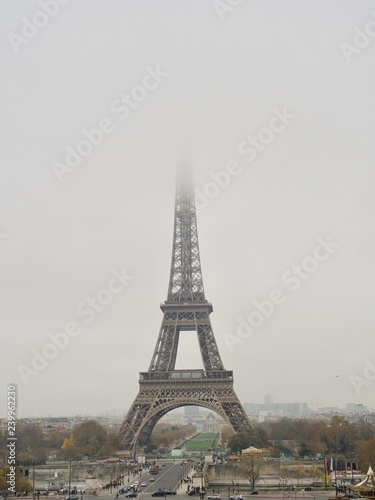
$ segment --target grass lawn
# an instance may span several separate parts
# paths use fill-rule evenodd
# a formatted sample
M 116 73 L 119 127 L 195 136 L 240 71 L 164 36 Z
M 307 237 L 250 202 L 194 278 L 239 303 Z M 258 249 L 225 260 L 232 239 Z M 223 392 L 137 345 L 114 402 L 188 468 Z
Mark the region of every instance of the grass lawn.
M 186 451 L 203 451 L 214 448 L 216 442 L 219 436 L 218 433 L 200 433 L 195 436 L 186 443 Z

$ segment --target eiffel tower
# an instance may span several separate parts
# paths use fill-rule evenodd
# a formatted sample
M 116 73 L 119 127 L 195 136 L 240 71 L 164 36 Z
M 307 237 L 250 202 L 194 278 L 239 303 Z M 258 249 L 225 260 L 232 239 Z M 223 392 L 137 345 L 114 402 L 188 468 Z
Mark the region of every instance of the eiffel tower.
M 160 306 L 163 313 L 163 318 L 159 334 L 148 371 L 140 373 L 139 391 L 119 430 L 119 436 L 123 449 L 135 455 L 138 447 L 146 445 L 149 441 L 153 428 L 162 416 L 176 408 L 191 405 L 204 407 L 218 414 L 237 432 L 242 431 L 254 435 L 254 430 L 233 388 L 233 372 L 225 370 L 218 350 L 210 320 L 210 314 L 213 310 L 212 305 L 206 300 L 203 285 L 198 240 L 194 188 L 190 172 L 186 169 L 179 172 L 176 190 L 173 246 L 170 276 L 167 300 Z M 182 331 L 196 332 L 204 368 L 200 370 L 176 370 L 175 366 L 180 335 Z

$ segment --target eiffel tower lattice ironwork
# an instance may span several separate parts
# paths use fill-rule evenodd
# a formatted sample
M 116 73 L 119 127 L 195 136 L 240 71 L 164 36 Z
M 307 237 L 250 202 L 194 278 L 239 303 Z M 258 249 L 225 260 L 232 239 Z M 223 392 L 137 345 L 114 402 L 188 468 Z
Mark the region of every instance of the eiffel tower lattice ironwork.
M 122 448 L 135 454 L 138 447 L 145 445 L 149 441 L 153 428 L 160 418 L 170 411 L 179 407 L 193 405 L 204 407 L 213 411 L 219 415 L 237 432 L 242 431 L 254 434 L 254 430 L 233 388 L 233 372 L 224 369 L 211 324 L 210 315 L 213 309 L 211 304 L 206 300 L 203 285 L 198 240 L 194 189 L 191 174 L 185 170 L 180 172 L 176 189 L 173 249 L 167 300 L 160 306 L 164 315 L 156 345 L 148 371 L 140 373 L 139 391 L 119 430 Z M 203 363 L 203 370 L 175 370 L 180 331 L 196 331 Z

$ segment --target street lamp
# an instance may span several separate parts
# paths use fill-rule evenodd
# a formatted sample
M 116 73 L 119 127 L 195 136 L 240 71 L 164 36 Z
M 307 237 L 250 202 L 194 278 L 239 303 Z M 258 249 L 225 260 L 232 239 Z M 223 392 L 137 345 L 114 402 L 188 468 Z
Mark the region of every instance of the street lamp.
M 337 497 L 338 492 L 337 477 L 337 456 L 335 459 L 335 496 Z
M 35 463 L 34 459 L 32 463 L 33 467 L 33 499 L 35 499 Z
M 69 471 L 68 488 L 69 488 L 68 491 L 68 495 L 70 498 L 71 492 L 71 485 L 72 469 L 72 460 L 69 460 Z
M 205 493 L 203 481 L 203 468 L 201 471 L 200 477 L 201 481 L 200 492 L 200 496 L 201 500 L 204 498 L 204 493 Z

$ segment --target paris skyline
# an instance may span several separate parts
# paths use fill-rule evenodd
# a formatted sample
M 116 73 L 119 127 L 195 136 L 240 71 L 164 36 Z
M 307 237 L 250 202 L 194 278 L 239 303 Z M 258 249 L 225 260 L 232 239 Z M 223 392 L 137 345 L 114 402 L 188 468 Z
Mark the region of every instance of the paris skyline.
M 277 402 L 307 402 L 311 408 L 362 403 L 374 409 L 375 357 L 373 353 L 374 297 L 373 159 L 374 16 L 371 1 L 299 2 L 295 0 L 244 2 L 234 7 L 228 1 L 150 2 L 73 2 L 19 1 L 1 5 L 2 57 L 7 70 L 1 84 L 3 153 L 0 240 L 2 351 L 0 371 L 3 395 L 8 384 L 17 383 L 19 413 L 31 415 L 97 414 L 111 408 L 129 408 L 137 392 L 139 372 L 148 370 L 163 316 L 159 306 L 166 300 L 171 262 L 176 168 L 189 163 L 194 170 L 200 254 L 206 299 L 213 304 L 212 327 L 225 369 L 234 371 L 234 389 L 242 403 L 259 402 L 270 392 Z M 196 340 L 182 335 L 177 358 L 177 369 L 203 368 Z M 0 406 L 0 417 L 6 414 L 5 395 Z

